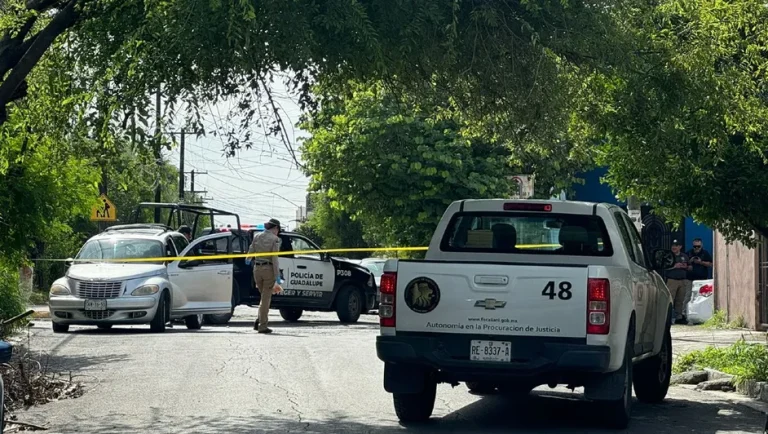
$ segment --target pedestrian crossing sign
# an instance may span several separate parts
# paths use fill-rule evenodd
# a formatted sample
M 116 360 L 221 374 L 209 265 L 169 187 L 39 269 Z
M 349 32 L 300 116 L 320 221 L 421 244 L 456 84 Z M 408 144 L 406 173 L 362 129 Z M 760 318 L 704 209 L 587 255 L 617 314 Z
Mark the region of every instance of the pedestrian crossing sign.
M 108 198 L 105 194 L 102 194 L 98 200 L 98 202 L 92 207 L 91 212 L 90 221 L 117 221 L 117 210 L 115 206 Z

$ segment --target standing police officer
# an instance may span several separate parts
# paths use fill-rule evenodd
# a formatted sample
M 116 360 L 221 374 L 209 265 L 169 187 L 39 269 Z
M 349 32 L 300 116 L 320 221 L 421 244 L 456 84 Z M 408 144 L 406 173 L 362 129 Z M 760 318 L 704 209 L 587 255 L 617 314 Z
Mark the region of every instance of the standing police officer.
M 260 303 L 258 317 L 254 325 L 254 329 L 261 333 L 270 333 L 273 331 L 267 327 L 271 300 L 275 283 L 280 281 L 280 274 L 278 262 L 278 258 L 275 254 L 274 256 L 261 256 L 253 258 L 253 274 L 256 285 L 260 292 Z M 278 236 L 280 229 L 280 222 L 276 219 L 272 218 L 264 225 L 265 230 L 255 235 L 247 253 L 258 253 L 279 252 L 280 248 L 280 239 Z

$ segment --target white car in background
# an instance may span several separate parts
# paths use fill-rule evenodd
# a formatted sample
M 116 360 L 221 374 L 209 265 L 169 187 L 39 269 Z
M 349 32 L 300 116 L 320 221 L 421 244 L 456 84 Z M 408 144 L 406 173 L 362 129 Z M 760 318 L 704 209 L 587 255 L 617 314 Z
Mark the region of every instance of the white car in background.
M 715 309 L 714 304 L 714 279 L 698 280 L 692 282 L 692 294 L 691 299 L 687 306 L 687 318 L 690 324 L 701 324 L 712 318 Z
M 152 332 L 164 332 L 168 322 L 175 319 L 184 319 L 188 329 L 200 329 L 205 314 L 230 314 L 233 282 L 233 265 L 231 260 L 219 259 L 215 256 L 210 260 L 130 262 L 131 259 L 170 258 L 184 256 L 217 255 L 217 245 L 222 241 L 227 242 L 227 234 L 214 234 L 201 237 L 189 243 L 183 235 L 163 225 L 132 224 L 111 227 L 86 242 L 63 277 L 55 281 L 51 287 L 49 303 L 53 332 L 58 333 L 68 332 L 70 325 L 93 325 L 106 330 L 117 324 L 149 324 Z
M 378 288 L 380 284 L 380 280 L 383 273 L 384 265 L 388 259 L 385 258 L 366 258 L 362 260 L 359 263 L 367 268 L 373 273 L 375 280 L 377 288 Z

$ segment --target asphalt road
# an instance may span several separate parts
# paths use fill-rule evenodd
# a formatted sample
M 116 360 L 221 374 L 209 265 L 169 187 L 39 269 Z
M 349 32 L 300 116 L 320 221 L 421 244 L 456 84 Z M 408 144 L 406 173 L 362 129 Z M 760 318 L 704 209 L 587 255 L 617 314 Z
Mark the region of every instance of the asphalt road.
M 49 321 L 40 320 L 30 329 L 32 350 L 50 353 L 50 363 L 57 369 L 73 372 L 87 386 L 83 397 L 50 403 L 19 414 L 20 420 L 49 426 L 47 433 L 336 433 L 375 434 L 401 432 L 426 433 L 588 433 L 599 432 L 600 408 L 567 391 L 538 388 L 530 399 L 517 402 L 501 396 L 474 396 L 464 387 L 439 386 L 436 407 L 431 422 L 417 427 L 401 427 L 395 417 L 391 397 L 382 388 L 383 365 L 376 357 L 374 344 L 378 326 L 375 316 L 364 316 L 358 324 L 347 326 L 339 324 L 334 314 L 306 314 L 298 324 L 286 324 L 273 312 L 271 325 L 276 332 L 271 335 L 258 335 L 251 328 L 256 309 L 241 307 L 231 325 L 190 331 L 180 324 L 164 334 L 150 334 L 147 327 L 121 328 L 107 331 L 76 327 L 68 334 L 52 334 Z M 760 433 L 765 418 L 757 412 L 683 389 L 673 388 L 666 403 L 654 406 L 637 404 L 629 433 Z

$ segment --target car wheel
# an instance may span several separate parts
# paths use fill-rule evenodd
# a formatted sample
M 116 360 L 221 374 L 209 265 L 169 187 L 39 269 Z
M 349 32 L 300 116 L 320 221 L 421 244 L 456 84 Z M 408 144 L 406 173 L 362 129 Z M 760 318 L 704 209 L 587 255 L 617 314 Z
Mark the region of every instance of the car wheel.
M 279 310 L 281 317 L 285 320 L 289 322 L 297 322 L 302 315 L 304 310 L 300 309 L 283 308 Z
M 484 382 L 466 382 L 466 385 L 470 392 L 474 394 L 481 394 L 479 395 L 490 394 L 496 392 L 496 386 L 492 384 Z
M 620 369 L 623 379 L 623 393 L 621 399 L 606 401 L 600 401 L 601 411 L 605 416 L 605 421 L 608 427 L 615 429 L 625 429 L 629 424 L 631 418 L 632 402 L 633 368 L 632 363 L 633 353 L 634 331 L 631 327 L 625 346 L 624 361 Z
M 393 394 L 393 400 L 396 414 L 399 420 L 404 423 L 423 422 L 428 420 L 433 412 L 436 395 L 436 389 L 437 383 L 433 380 L 428 380 L 422 391 L 414 394 L 396 393 Z
M 187 328 L 191 330 L 196 330 L 201 329 L 203 322 L 203 314 L 199 314 L 195 315 L 190 315 L 185 317 L 185 323 Z
M 54 322 L 52 322 L 52 329 L 54 333 L 67 333 L 69 330 L 69 325 L 65 324 L 61 324 Z
M 356 323 L 361 315 L 365 302 L 361 291 L 356 288 L 351 286 L 343 287 L 337 297 L 336 307 L 337 316 L 342 323 Z
M 99 324 L 98 326 L 97 324 L 97 328 L 107 330 L 111 329 L 114 326 L 111 324 Z
M 167 293 L 163 293 L 160 299 L 155 315 L 152 319 L 150 323 L 150 328 L 151 332 L 156 333 L 161 333 L 165 332 L 168 321 L 170 316 L 168 311 L 169 309 L 168 297 Z
M 655 356 L 641 362 L 634 368 L 634 385 L 635 393 L 639 401 L 646 403 L 658 403 L 664 400 L 669 389 L 672 372 L 672 340 L 669 326 L 667 326 L 661 348 L 660 352 Z

